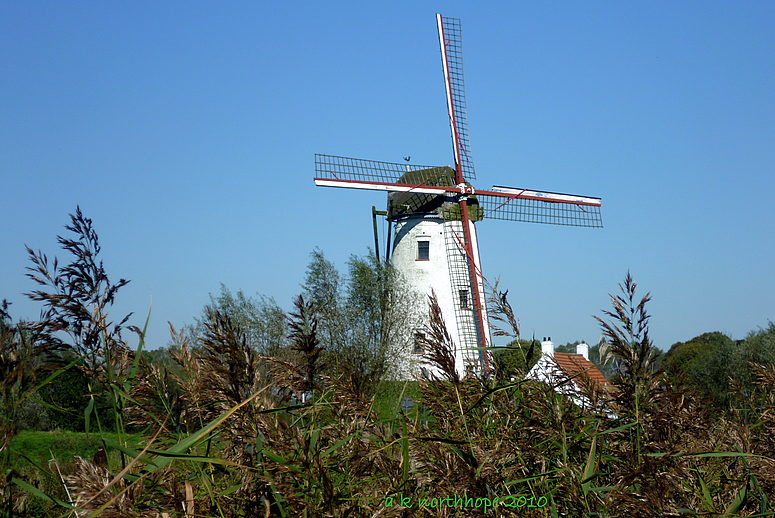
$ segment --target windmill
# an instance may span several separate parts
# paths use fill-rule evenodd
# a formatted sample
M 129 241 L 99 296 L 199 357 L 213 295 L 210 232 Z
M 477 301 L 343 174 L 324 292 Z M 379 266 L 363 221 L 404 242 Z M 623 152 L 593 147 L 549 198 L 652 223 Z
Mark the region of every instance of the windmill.
M 468 181 L 476 178 L 470 149 L 463 78 L 461 20 L 436 14 L 454 156 L 454 168 L 385 162 L 319 154 L 315 156 L 315 184 L 319 186 L 384 191 L 388 193 L 387 219 L 392 223 L 395 237 L 392 252 L 393 265 L 403 273 L 417 291 L 424 293 L 436 292 L 450 334 L 455 342 L 456 368 L 461 375 L 470 368 L 487 375 L 491 367 L 489 330 L 475 222 L 490 219 L 602 228 L 600 198 L 499 186 L 486 190 L 475 189 Z

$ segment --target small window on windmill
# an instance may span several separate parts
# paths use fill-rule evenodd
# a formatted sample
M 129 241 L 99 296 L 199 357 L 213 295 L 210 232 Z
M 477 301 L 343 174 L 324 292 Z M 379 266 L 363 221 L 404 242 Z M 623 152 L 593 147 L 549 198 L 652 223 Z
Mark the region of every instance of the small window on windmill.
M 468 290 L 462 289 L 464 290 L 459 290 L 459 295 L 460 307 L 464 309 L 470 309 L 469 294 Z
M 422 354 L 425 352 L 424 343 L 425 335 L 423 331 L 419 330 L 414 330 L 413 353 L 416 354 Z
M 430 241 L 424 240 L 418 240 L 417 243 L 418 246 L 417 251 L 417 261 L 425 261 L 429 260 Z

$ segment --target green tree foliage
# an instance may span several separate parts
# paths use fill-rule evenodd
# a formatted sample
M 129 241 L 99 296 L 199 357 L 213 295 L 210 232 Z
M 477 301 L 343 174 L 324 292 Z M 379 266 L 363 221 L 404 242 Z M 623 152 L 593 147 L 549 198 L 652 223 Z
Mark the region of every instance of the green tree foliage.
M 665 355 L 662 367 L 665 372 L 676 379 L 688 382 L 690 386 L 707 396 L 719 407 L 723 407 L 729 403 L 730 388 L 730 361 L 737 347 L 734 341 L 726 335 L 717 331 L 702 334 L 687 341 L 673 344 Z
M 0 455 L 5 455 L 10 441 L 20 427 L 27 428 L 34 424 L 45 424 L 45 419 L 38 399 L 38 390 L 54 369 L 53 365 L 56 355 L 66 347 L 59 339 L 50 335 L 44 326 L 31 322 L 13 322 L 8 311 L 8 304 L 4 299 L 0 305 Z
M 525 375 L 537 362 L 540 356 L 541 350 L 540 344 L 536 339 L 529 340 L 515 339 L 505 346 L 492 348 L 492 353 L 494 361 L 496 377 L 501 380 L 510 380 L 511 378 L 522 379 Z
M 64 370 L 48 384 L 41 388 L 39 395 L 45 401 L 48 418 L 48 424 L 47 429 L 57 429 L 73 431 L 84 431 L 84 409 L 88 403 L 89 385 L 89 379 L 84 372 L 75 365 L 67 367 L 78 358 L 72 350 L 65 350 L 58 354 L 54 363 Z M 105 398 L 101 398 L 100 403 L 104 406 L 109 405 Z
M 775 323 L 770 321 L 766 327 L 749 333 L 736 350 L 731 360 L 732 370 L 737 374 L 732 377 L 744 386 L 750 386 L 753 381 L 754 377 L 751 367 L 752 363 L 763 365 L 770 365 L 775 364 Z
M 174 359 L 171 353 L 177 348 L 179 347 L 179 344 L 173 344 L 166 348 L 163 347 L 151 350 L 145 350 L 143 353 L 143 359 L 148 362 L 158 366 L 170 367 L 175 365 Z
M 687 373 L 692 372 L 705 357 L 714 355 L 717 351 L 724 350 L 731 350 L 734 346 L 734 341 L 726 335 L 717 331 L 705 333 L 685 342 L 678 342 L 672 345 L 668 352 L 666 353 L 663 365 L 664 370 L 669 373 Z
M 756 378 L 754 364 L 765 365 L 775 364 L 775 325 L 770 321 L 768 327 L 749 333 L 746 339 L 735 341 L 721 332 L 711 332 L 702 334 L 688 341 L 675 343 L 666 354 L 663 364 L 664 371 L 672 376 L 683 380 L 693 388 L 707 397 L 717 409 L 746 406 L 753 383 Z
M 341 294 L 343 281 L 339 272 L 333 263 L 326 259 L 322 251 L 317 248 L 312 251 L 310 261 L 307 267 L 305 280 L 302 286 L 303 297 L 313 305 L 315 311 L 319 316 L 319 322 L 318 335 L 325 350 L 329 352 L 343 348 L 346 343 L 345 323 L 342 317 L 342 309 L 343 303 Z
M 273 353 L 283 348 L 287 345 L 285 314 L 273 298 L 259 294 L 254 297 L 248 296 L 241 290 L 234 293 L 222 283 L 217 297 L 210 294 L 210 303 L 203 308 L 202 316 L 196 319 L 196 323 L 188 328 L 188 332 L 195 345 L 198 339 L 204 335 L 204 323 L 208 321 L 208 316 L 213 310 L 225 315 L 238 326 L 244 334 L 247 345 L 256 351 L 263 353 Z
M 391 374 L 401 367 L 409 335 L 406 331 L 413 328 L 411 306 L 417 303 L 417 296 L 413 294 L 396 270 L 391 266 L 375 262 L 371 252 L 364 257 L 351 256 L 347 264 L 347 276 L 343 277 L 318 248 L 312 252 L 302 290 L 305 299 L 311 302 L 319 319 L 318 337 L 324 350 L 323 361 L 323 370 L 329 373 L 337 372 L 349 380 L 354 390 L 364 394 L 374 390 L 380 380 Z

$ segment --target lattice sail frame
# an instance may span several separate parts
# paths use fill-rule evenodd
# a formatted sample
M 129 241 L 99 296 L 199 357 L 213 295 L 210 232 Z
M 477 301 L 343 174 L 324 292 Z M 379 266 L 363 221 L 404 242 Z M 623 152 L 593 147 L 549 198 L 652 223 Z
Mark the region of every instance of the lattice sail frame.
M 400 179 L 408 172 L 417 172 L 421 182 L 437 180 L 430 172 L 423 176 L 423 170 L 431 171 L 440 167 L 402 163 L 394 163 L 336 156 L 315 154 L 316 174 L 315 183 L 319 186 L 336 187 L 394 192 L 409 192 L 442 195 L 454 198 L 465 196 L 477 200 L 483 211 L 482 219 L 489 219 L 586 227 L 602 227 L 600 198 L 507 187 L 496 186 L 489 190 L 477 190 L 468 185 L 435 185 L 428 183 L 401 183 Z
M 456 163 L 460 165 L 460 173 L 463 178 L 470 180 L 476 178 L 471 151 L 468 124 L 467 107 L 463 77 L 462 32 L 461 21 L 456 18 L 443 17 L 441 14 L 437 14 L 437 23 L 447 98 L 447 104 Z
M 412 164 L 408 163 L 395 163 L 320 154 L 315 154 L 315 163 L 316 180 L 321 179 L 327 179 L 379 183 L 398 184 L 401 177 L 408 172 L 418 171 L 426 169 L 433 169 L 438 166 Z M 426 178 L 421 179 L 422 183 Z

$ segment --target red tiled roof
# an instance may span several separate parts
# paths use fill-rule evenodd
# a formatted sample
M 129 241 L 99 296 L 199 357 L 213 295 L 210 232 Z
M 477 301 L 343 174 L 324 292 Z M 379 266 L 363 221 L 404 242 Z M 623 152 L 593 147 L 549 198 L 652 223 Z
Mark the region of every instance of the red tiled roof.
M 555 362 L 558 366 L 568 377 L 577 379 L 585 373 L 591 380 L 599 384 L 604 388 L 609 390 L 614 388 L 596 366 L 586 359 L 581 354 L 569 353 L 555 352 L 553 356 Z

